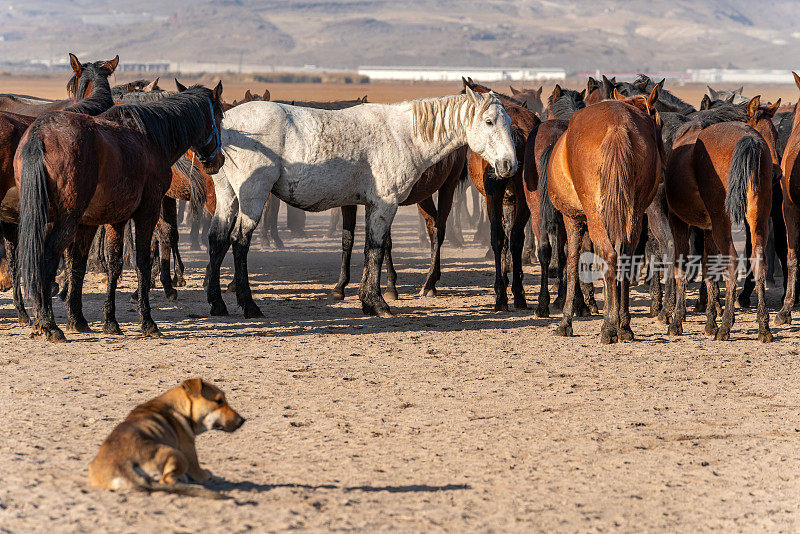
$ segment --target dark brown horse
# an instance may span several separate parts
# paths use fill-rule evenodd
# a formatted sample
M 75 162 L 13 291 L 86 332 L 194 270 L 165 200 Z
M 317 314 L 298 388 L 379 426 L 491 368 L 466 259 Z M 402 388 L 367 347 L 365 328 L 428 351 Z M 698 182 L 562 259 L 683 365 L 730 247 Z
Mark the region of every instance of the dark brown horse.
M 494 287 L 496 296 L 494 310 L 499 311 L 508 311 L 507 283 L 505 274 L 504 249 L 510 251 L 512 267 L 512 292 L 514 299 L 514 307 L 518 309 L 528 309 L 523 287 L 522 254 L 525 229 L 531 214 L 526 201 L 522 175 L 524 163 L 525 146 L 528 136 L 537 129 L 541 123 L 540 119 L 532 112 L 516 103 L 515 99 L 499 93 L 494 93 L 503 103 L 512 123 L 512 132 L 517 151 L 517 157 L 520 164 L 518 172 L 510 178 L 500 178 L 493 173 L 491 165 L 471 151 L 468 156 L 468 172 L 474 186 L 485 197 L 491 232 L 491 240 L 495 263 L 495 280 Z M 490 92 L 489 88 L 464 80 L 465 86 L 477 92 Z
M 666 194 L 670 211 L 670 221 L 676 252 L 675 266 L 676 290 L 675 315 L 669 327 L 669 334 L 680 336 L 686 311 L 686 279 L 689 248 L 689 224 L 705 230 L 704 272 L 708 256 L 722 254 L 721 259 L 727 259 L 725 307 L 720 328 L 716 324 L 717 283 L 703 272 L 709 297 L 705 332 L 719 340 L 728 340 L 734 319 L 738 260 L 731 233 L 733 223 L 747 222 L 751 235 L 758 304 L 759 341 L 767 342 L 772 340 L 765 300 L 765 276 L 764 251 L 772 202 L 772 180 L 774 172 L 780 172 L 774 147 L 776 134 L 771 119 L 778 106 L 760 108 L 760 97 L 754 97 L 747 106 L 747 122 L 722 122 L 703 128 L 699 122 L 689 123 L 679 134 L 667 163 L 665 178 Z
M 788 269 L 787 289 L 783 305 L 776 318 L 776 324 L 791 323 L 791 311 L 795 303 L 798 263 L 798 247 L 800 247 L 800 114 L 796 103 L 794 110 L 794 117 L 792 131 L 783 153 L 782 165 L 783 213 L 787 231 L 788 251 L 787 259 Z M 793 71 L 794 81 L 800 90 L 800 76 Z
M 12 276 L 14 285 L 13 300 L 18 313 L 19 324 L 29 324 L 29 318 L 24 306 L 18 276 L 13 275 L 16 271 L 16 255 L 19 215 L 19 196 L 14 176 L 14 156 L 23 134 L 34 121 L 36 116 L 18 114 L 7 112 L 0 112 L 0 200 L 0 224 L 2 228 L 7 265 Z M 108 79 L 118 64 L 118 56 L 109 61 L 81 63 L 74 55 L 70 54 L 70 59 L 74 74 L 66 86 L 73 99 L 59 101 L 53 104 L 54 109 L 68 109 L 74 112 L 95 115 L 105 111 L 113 104 Z M 27 108 L 29 113 L 39 113 L 43 107 L 35 106 Z
M 568 240 L 567 292 L 562 320 L 555 333 L 564 336 L 571 336 L 574 298 L 581 242 L 587 228 L 596 251 L 605 262 L 604 283 L 604 321 L 601 332 L 601 343 L 634 339 L 630 324 L 629 299 L 630 273 L 618 273 L 618 261 L 632 256 L 641 233 L 642 217 L 655 196 L 662 172 L 663 147 L 660 135 L 660 120 L 654 106 L 658 98 L 658 87 L 647 97 L 638 96 L 614 101 L 605 101 L 575 112 L 566 131 L 555 144 L 548 167 L 547 182 L 549 196 L 555 206 L 564 216 Z
M 509 86 L 513 97 L 518 100 L 522 101 L 529 110 L 540 116 L 541 116 L 544 110 L 543 102 L 541 98 L 543 87 L 541 86 L 537 89 L 530 89 L 516 90 L 513 86 Z
M 122 237 L 125 225 L 130 218 L 135 221 L 139 302 L 142 334 L 154 337 L 161 334 L 151 316 L 149 300 L 152 234 L 158 220 L 162 199 L 171 184 L 171 166 L 192 146 L 209 172 L 215 173 L 223 163 L 219 126 L 222 116 L 220 82 L 214 90 L 196 86 L 153 103 L 116 106 L 96 118 L 69 112 L 50 112 L 38 118 L 25 134 L 15 157 L 15 177 L 20 193 L 20 264 L 26 291 L 34 299 L 34 332 L 43 334 L 51 341 L 64 341 L 64 334 L 55 323 L 50 293 L 61 253 L 73 240 L 79 250 L 87 250 L 73 265 L 68 300 L 68 329 L 85 331 L 89 328 L 80 308 L 80 294 L 89 246 L 85 245 L 99 225 L 111 224 L 106 236 L 110 260 L 108 278 L 104 333 L 121 333 L 115 314 L 114 294 L 121 269 Z

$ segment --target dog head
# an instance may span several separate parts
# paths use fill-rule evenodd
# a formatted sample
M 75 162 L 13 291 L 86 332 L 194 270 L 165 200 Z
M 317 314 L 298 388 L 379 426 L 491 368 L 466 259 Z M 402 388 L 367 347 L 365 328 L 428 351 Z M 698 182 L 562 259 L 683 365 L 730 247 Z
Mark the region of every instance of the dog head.
M 228 405 L 224 392 L 215 386 L 199 378 L 194 378 L 183 382 L 181 386 L 188 396 L 190 404 L 190 417 L 198 433 L 214 429 L 232 432 L 239 428 L 246 420 Z

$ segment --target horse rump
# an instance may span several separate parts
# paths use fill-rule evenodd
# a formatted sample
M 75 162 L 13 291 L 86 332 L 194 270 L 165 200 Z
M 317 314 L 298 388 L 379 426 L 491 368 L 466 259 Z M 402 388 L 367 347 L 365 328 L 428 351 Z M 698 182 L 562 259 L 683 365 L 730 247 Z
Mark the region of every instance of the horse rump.
M 737 142 L 734 149 L 728 176 L 728 189 L 725 201 L 725 208 L 733 224 L 739 224 L 745 219 L 747 208 L 747 198 L 748 182 L 754 193 L 758 193 L 759 181 L 758 176 L 761 164 L 761 157 L 765 142 L 762 138 L 754 135 L 744 135 Z

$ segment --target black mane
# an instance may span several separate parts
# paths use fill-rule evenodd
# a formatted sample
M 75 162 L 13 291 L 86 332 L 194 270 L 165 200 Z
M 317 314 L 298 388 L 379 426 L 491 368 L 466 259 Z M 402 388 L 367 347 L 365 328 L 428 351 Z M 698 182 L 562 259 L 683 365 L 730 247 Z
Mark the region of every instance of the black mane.
M 143 79 L 139 79 L 132 82 L 116 85 L 111 88 L 112 95 L 115 100 L 117 100 L 124 95 L 129 93 L 131 87 L 134 91 L 140 91 L 150 84 L 152 81 L 147 80 Z
M 547 112 L 559 119 L 569 120 L 576 111 L 586 107 L 582 94 L 574 90 L 565 89 L 560 97 L 553 102 L 553 94 L 548 99 L 548 107 Z
M 92 92 L 90 96 L 67 106 L 64 110 L 94 116 L 101 114 L 114 105 L 110 86 L 108 80 L 108 74 L 101 68 L 108 62 L 102 61 L 92 62 L 81 64 L 81 75 L 79 79 L 74 74 L 67 84 L 68 93 L 74 98 L 82 98 L 89 84 L 92 83 Z
M 207 125 L 213 123 L 214 119 L 210 103 L 213 99 L 212 90 L 199 85 L 195 85 L 180 93 L 168 95 L 153 102 L 118 105 L 104 113 L 102 117 L 138 130 L 150 139 L 168 156 L 178 156 L 207 135 L 208 131 Z

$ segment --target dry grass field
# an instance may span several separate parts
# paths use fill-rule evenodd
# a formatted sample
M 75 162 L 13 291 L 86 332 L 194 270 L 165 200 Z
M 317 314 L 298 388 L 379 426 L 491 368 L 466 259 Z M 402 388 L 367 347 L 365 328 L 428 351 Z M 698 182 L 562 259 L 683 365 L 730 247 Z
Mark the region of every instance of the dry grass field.
M 290 238 L 280 221 L 287 248 L 279 251 L 254 241 L 249 268 L 255 298 L 266 318 L 245 321 L 231 294 L 224 295 L 231 317 L 211 317 L 202 286 L 206 252 L 189 252 L 185 233 L 181 245 L 189 277 L 176 302 L 166 301 L 160 289 L 152 292 L 153 315 L 165 337 L 144 340 L 137 335 L 138 314 L 128 299 L 136 277 L 126 269 L 118 292 L 118 316 L 124 337 L 101 335 L 104 285 L 100 276 L 88 275 L 83 306 L 94 333 L 68 334 L 68 344 L 52 345 L 28 338 L 29 328 L 17 326 L 9 293 L 0 294 L 0 475 L 0 532 L 144 532 L 330 530 L 425 532 L 488 532 L 797 531 L 800 526 L 800 453 L 799 326 L 774 327 L 775 343 L 758 344 L 754 311 L 739 309 L 730 342 L 715 342 L 702 335 L 703 318 L 690 312 L 682 339 L 668 338 L 665 327 L 646 317 L 647 293 L 642 285 L 631 290 L 635 341 L 606 347 L 597 343 L 601 318 L 575 319 L 575 338 L 556 338 L 551 334 L 558 317 L 536 318 L 531 310 L 493 313 L 493 266 L 468 230 L 466 248 L 444 247 L 439 297 L 417 296 L 429 259 L 418 241 L 416 208 L 401 208 L 393 232 L 400 301 L 393 303 L 394 319 L 363 317 L 353 283 L 344 302 L 329 302 L 326 295 L 339 273 L 340 239 L 326 239 L 327 214 L 309 214 L 306 238 Z M 216 476 L 209 486 L 228 493 L 232 500 L 211 501 L 161 494 L 121 494 L 88 488 L 86 468 L 103 440 L 134 406 L 195 375 L 216 382 L 247 421 L 237 433 L 208 432 L 197 439 L 200 462 Z M 351 98 L 367 93 L 374 102 L 454 92 L 457 85 L 378 84 L 324 87 L 317 85 L 269 86 L 276 98 Z M 61 97 L 64 80 L 28 81 L 0 77 L 0 90 Z M 364 211 L 359 212 L 352 280 L 361 278 Z M 525 266 L 528 304 L 536 304 L 539 267 Z M 761 88 L 766 99 L 780 95 L 795 101 L 794 88 Z M 702 88 L 676 88 L 679 95 L 698 103 Z M 229 99 L 241 96 L 245 86 L 230 83 L 224 92 Z M 774 315 L 781 291 L 769 290 L 768 303 Z M 223 284 L 232 278 L 230 256 L 223 267 Z M 55 303 L 57 322 L 64 324 L 63 305 Z

